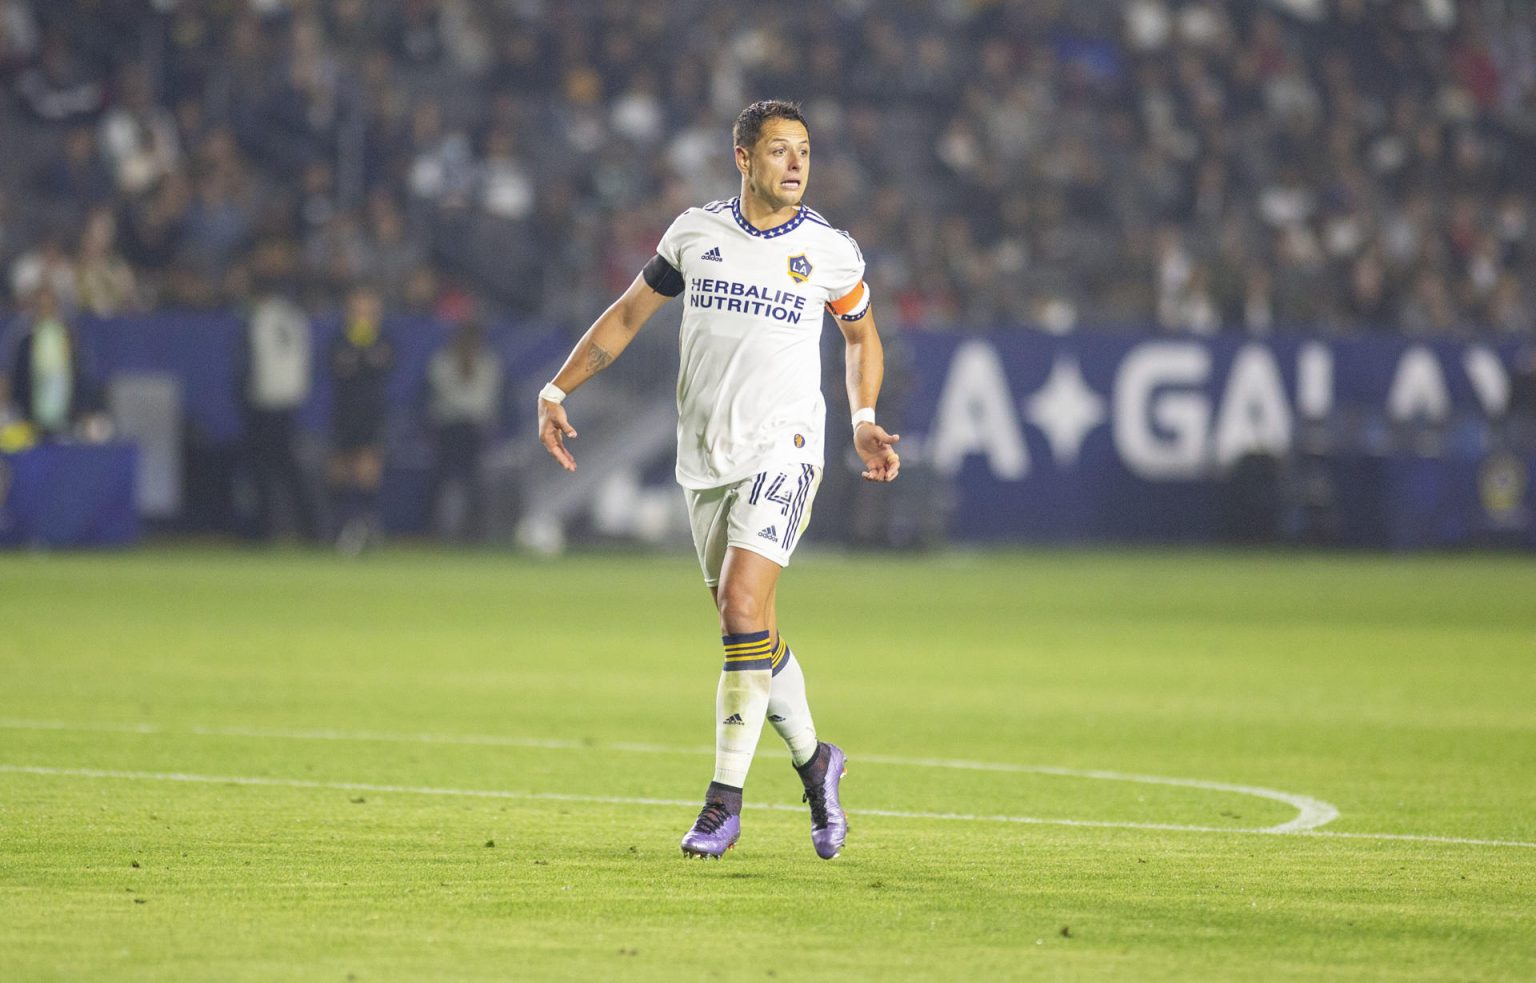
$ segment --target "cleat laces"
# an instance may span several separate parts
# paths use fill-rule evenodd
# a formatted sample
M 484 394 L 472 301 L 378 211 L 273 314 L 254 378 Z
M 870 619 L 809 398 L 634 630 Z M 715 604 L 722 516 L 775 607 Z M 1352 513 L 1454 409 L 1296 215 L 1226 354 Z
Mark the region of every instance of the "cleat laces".
M 721 828 L 731 815 L 724 804 L 720 802 L 709 802 L 704 807 L 694 825 L 693 830 L 706 834 L 712 834 Z
M 819 783 L 813 786 L 807 786 L 801 802 L 809 803 L 812 817 L 812 829 L 826 828 L 828 821 L 825 790 L 824 786 Z

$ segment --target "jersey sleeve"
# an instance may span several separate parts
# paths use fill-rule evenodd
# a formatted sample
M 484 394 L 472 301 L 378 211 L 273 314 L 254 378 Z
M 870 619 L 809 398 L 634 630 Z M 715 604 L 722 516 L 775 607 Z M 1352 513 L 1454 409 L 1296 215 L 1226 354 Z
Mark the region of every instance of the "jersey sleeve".
M 682 263 L 683 241 L 688 218 L 693 209 L 688 209 L 675 219 L 660 239 L 656 249 L 656 254 L 675 270 L 682 273 Z
M 838 232 L 846 248 L 840 250 L 835 263 L 829 273 L 827 310 L 845 320 L 856 320 L 864 315 L 869 308 L 870 296 L 868 288 L 864 281 L 865 261 L 855 240 L 845 232 Z
M 656 253 L 645 265 L 640 273 L 649 287 L 660 295 L 671 298 L 683 292 L 685 282 L 681 270 L 681 258 L 683 251 L 681 226 L 688 212 L 684 212 L 669 227 L 658 244 Z

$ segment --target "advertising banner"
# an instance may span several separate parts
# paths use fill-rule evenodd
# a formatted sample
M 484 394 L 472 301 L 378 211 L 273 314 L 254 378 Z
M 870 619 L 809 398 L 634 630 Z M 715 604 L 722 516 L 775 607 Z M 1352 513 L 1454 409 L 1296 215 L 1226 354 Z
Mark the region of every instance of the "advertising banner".
M 1060 337 L 1034 332 L 1001 332 L 975 337 L 914 332 L 901 338 L 910 375 L 900 411 L 904 453 L 952 481 L 951 537 L 975 541 L 1195 541 L 1284 538 L 1399 547 L 1492 541 L 1531 541 L 1532 462 L 1501 438 L 1514 352 L 1489 345 L 1379 338 L 1191 338 L 1105 333 Z

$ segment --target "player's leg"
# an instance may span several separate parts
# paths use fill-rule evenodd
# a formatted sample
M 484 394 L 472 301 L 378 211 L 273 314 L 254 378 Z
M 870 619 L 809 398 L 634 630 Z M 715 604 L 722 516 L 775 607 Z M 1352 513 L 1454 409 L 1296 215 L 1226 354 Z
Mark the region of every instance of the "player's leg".
M 782 635 L 777 632 L 776 587 L 769 600 L 769 623 L 775 626 L 776 645 L 771 669 L 772 679 L 767 720 L 789 747 L 793 764 L 804 788 L 804 800 L 810 805 L 812 822 L 812 843 L 819 856 L 829 860 L 837 856 L 846 838 L 847 820 L 840 801 L 840 780 L 846 773 L 846 755 L 835 745 L 819 741 L 806 695 L 804 676 L 798 660 Z
M 719 584 L 714 588 L 724 648 L 724 661 L 717 687 L 716 706 L 716 767 L 705 796 L 706 804 L 681 845 L 688 855 L 718 857 L 733 845 L 739 835 L 743 790 L 767 711 L 771 679 L 771 634 L 765 624 L 766 601 L 781 569 L 774 562 L 750 551 L 729 547 L 722 563 Z
M 813 844 L 823 858 L 837 855 L 847 827 L 837 798 L 837 783 L 844 771 L 841 750 L 817 742 L 804 694 L 803 677 L 777 632 L 776 593 L 778 579 L 806 525 L 819 478 L 817 469 L 795 464 L 785 469 L 767 471 L 730 489 L 688 493 L 690 517 L 701 566 L 719 612 L 726 657 L 717 692 L 717 770 L 706 794 L 706 805 L 682 845 L 685 854 L 717 857 L 732 845 L 739 834 L 742 789 L 769 707 L 777 693 L 782 720 L 774 723 L 788 739 L 811 806 Z
M 782 568 L 774 561 L 756 553 L 733 546 L 728 549 L 716 594 L 725 658 L 717 692 L 717 742 L 715 783 L 743 788 L 766 716 L 770 697 L 773 639 L 768 618 L 768 603 Z
M 727 549 L 729 506 L 736 496 L 734 487 L 700 490 L 684 490 L 694 544 L 706 585 L 716 601 Z M 706 791 L 705 804 L 692 827 L 683 838 L 681 846 L 685 856 L 718 858 L 735 844 L 740 832 L 741 786 L 723 788 L 712 781 Z M 715 717 L 718 734 L 723 717 L 717 712 Z
M 806 697 L 804 675 L 792 649 L 777 627 L 775 586 L 768 600 L 768 621 L 774 642 L 771 664 L 771 685 L 767 719 L 789 748 L 793 764 L 798 768 L 808 762 L 816 753 L 818 745 L 814 723 Z
M 776 582 L 768 597 L 766 619 L 773 633 L 774 649 L 771 659 L 771 686 L 767 719 L 790 749 L 793 764 L 805 790 L 804 800 L 810 805 L 813 847 L 823 859 L 837 857 L 846 838 L 847 820 L 840 802 L 840 781 L 846 772 L 846 758 L 839 746 L 819 741 L 806 695 L 805 680 L 798 660 L 777 626 Z M 784 563 L 807 527 L 821 472 L 808 468 L 794 498 L 799 505 L 789 513 L 798 518 L 785 541 Z
M 819 749 L 815 727 L 806 696 L 804 675 L 792 649 L 779 631 L 776 610 L 777 581 L 768 593 L 766 608 L 766 622 L 772 634 L 774 646 L 771 662 L 771 687 L 767 719 L 789 748 L 793 764 L 797 769 L 811 761 Z M 812 500 L 820 478 L 816 475 L 808 492 L 796 538 L 809 523 Z

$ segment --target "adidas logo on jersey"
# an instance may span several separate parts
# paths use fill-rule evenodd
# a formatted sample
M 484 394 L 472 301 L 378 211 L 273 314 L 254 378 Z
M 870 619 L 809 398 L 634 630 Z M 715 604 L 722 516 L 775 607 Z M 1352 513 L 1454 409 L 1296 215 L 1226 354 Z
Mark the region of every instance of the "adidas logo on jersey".
M 701 260 L 723 262 L 723 258 L 718 247 L 713 247 L 701 256 Z
M 769 526 L 758 533 L 758 537 L 773 541 L 777 540 L 776 526 Z
M 739 713 L 734 713 L 721 722 L 726 725 L 740 725 L 744 726 L 744 721 Z

